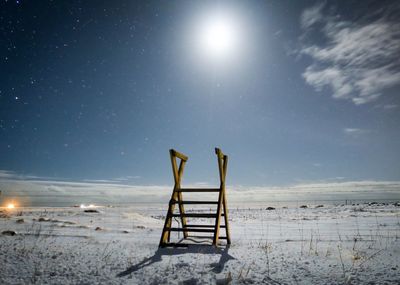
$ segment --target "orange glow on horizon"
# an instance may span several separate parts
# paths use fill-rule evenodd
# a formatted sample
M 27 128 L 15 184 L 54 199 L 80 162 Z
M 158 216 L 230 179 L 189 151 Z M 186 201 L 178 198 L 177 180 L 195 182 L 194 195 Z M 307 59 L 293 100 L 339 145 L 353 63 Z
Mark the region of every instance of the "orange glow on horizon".
M 12 203 L 8 203 L 7 205 L 7 209 L 14 209 L 15 207 L 16 206 Z
M 2 208 L 8 210 L 12 210 L 18 207 L 20 207 L 19 203 L 17 201 L 9 199 L 8 199 L 4 201 L 3 202 L 1 206 L 0 204 L 0 208 Z

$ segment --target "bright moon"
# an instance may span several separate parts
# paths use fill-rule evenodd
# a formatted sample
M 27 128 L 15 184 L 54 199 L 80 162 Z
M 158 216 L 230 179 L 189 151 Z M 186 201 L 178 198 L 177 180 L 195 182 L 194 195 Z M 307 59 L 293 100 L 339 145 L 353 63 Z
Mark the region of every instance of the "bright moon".
M 228 58 L 237 49 L 238 41 L 238 29 L 235 20 L 227 15 L 219 14 L 214 14 L 214 15 L 203 18 L 199 26 L 198 37 L 198 44 L 201 49 L 206 56 L 216 59 L 221 59 Z
M 228 19 L 221 17 L 219 18 L 209 19 L 209 21 L 205 23 L 201 36 L 202 38 L 202 42 L 206 51 L 212 55 L 221 56 L 225 54 L 230 52 L 234 47 L 236 39 L 235 28 L 233 23 Z

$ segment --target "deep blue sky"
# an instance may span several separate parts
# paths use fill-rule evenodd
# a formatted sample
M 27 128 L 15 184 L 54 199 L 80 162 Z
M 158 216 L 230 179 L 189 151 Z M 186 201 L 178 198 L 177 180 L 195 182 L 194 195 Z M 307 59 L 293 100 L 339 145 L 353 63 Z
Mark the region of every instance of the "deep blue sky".
M 71 180 L 128 178 L 129 183 L 141 185 L 172 184 L 168 148 L 174 148 L 190 156 L 185 175 L 187 183 L 217 181 L 217 168 L 213 147 L 218 146 L 230 156 L 228 171 L 229 183 L 239 185 L 284 185 L 307 181 L 353 180 L 400 180 L 400 84 L 399 5 L 394 1 L 329 1 L 319 4 L 314 1 L 61 1 L 20 1 L 0 2 L 0 169 L 21 174 Z M 223 64 L 199 57 L 190 42 L 196 32 L 191 29 L 200 14 L 234 12 L 239 24 L 245 26 L 239 34 L 241 49 Z

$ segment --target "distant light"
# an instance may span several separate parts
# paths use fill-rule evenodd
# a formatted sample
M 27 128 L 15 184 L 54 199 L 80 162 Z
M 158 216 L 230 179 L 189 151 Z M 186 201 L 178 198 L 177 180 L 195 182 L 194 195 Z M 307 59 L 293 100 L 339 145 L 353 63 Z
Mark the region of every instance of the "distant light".
M 14 209 L 15 207 L 15 205 L 13 203 L 9 203 L 7 206 L 8 209 Z
M 84 209 L 87 208 L 92 208 L 97 207 L 93 204 L 85 205 L 86 204 L 82 204 L 81 203 L 80 208 Z

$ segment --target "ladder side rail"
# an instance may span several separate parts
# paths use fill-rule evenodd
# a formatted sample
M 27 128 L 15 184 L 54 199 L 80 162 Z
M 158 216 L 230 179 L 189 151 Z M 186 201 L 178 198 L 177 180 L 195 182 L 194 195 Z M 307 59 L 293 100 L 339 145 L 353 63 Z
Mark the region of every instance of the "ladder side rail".
M 170 148 L 170 156 L 173 174 L 174 180 L 174 187 L 168 209 L 159 245 L 162 246 L 170 241 L 170 231 L 166 229 L 171 228 L 172 222 L 172 218 L 175 207 L 175 203 L 172 203 L 172 201 L 176 202 L 180 199 L 178 191 L 180 187 L 180 183 L 182 175 L 183 175 L 184 165 L 188 158 L 182 154 L 179 155 L 184 156 L 184 159 L 181 158 L 181 163 L 180 161 L 179 170 L 176 161 L 176 154 L 177 152 Z M 182 221 L 186 224 L 186 219 L 181 216 Z
M 223 202 L 224 216 L 225 228 L 226 234 L 227 244 L 231 244 L 230 235 L 230 230 L 228 217 L 227 196 L 226 194 L 225 183 L 227 171 L 228 160 L 228 156 L 226 155 L 224 155 L 223 168 L 223 172 L 224 182 L 222 192 L 223 190 Z
M 223 158 L 221 154 L 222 153 L 220 149 L 216 147 L 215 151 L 217 155 L 220 180 L 220 190 L 218 200 L 218 204 L 216 217 L 215 224 L 215 228 L 213 240 L 213 245 L 218 245 L 219 239 L 220 222 L 221 216 L 221 211 L 223 206 L 222 201 L 223 203 L 223 197 L 224 191 L 223 193 L 224 185 L 223 166 L 223 162 L 222 160 Z
M 185 215 L 184 217 L 185 212 L 183 203 L 181 202 L 183 201 L 182 192 L 177 192 L 178 204 L 180 215 L 180 216 L 182 227 L 184 230 L 186 227 L 187 221 Z M 185 160 L 181 160 L 178 173 L 178 187 L 176 188 L 180 189 L 181 185 L 181 179 L 183 175 L 183 172 L 186 161 Z M 184 238 L 186 238 L 188 237 L 188 232 L 185 230 L 184 232 L 183 230 Z
M 175 203 L 171 203 L 171 201 L 175 200 L 177 183 L 177 172 L 176 168 L 177 168 L 174 151 L 170 148 L 170 156 L 174 181 L 174 186 L 169 205 L 163 228 L 159 246 L 163 246 L 169 241 L 170 237 L 170 232 L 166 230 L 168 229 L 166 228 L 171 227 L 172 221 L 172 215 L 175 207 Z

